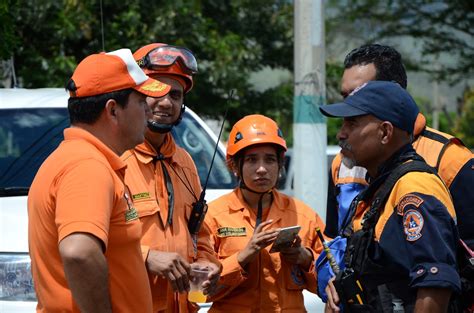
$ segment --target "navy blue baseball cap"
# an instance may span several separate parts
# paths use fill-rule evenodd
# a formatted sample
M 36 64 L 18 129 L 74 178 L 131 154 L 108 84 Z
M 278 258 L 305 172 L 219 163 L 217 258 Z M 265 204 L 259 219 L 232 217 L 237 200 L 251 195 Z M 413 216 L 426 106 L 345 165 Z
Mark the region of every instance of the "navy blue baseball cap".
M 366 115 L 370 114 L 383 121 L 388 121 L 398 128 L 413 134 L 415 123 L 419 110 L 414 100 L 407 91 L 398 84 L 393 82 L 383 81 L 370 81 L 358 87 L 342 102 L 328 105 L 324 105 L 319 108 L 322 113 L 329 117 L 352 117 Z

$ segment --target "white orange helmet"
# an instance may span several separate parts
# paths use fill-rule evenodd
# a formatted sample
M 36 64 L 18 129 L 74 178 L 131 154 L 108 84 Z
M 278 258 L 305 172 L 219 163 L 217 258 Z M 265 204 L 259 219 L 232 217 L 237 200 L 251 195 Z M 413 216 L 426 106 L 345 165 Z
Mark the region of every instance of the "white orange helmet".
M 227 148 L 226 157 L 228 161 L 236 155 L 237 153 L 250 146 L 258 144 L 274 144 L 281 148 L 284 153 L 287 149 L 286 142 L 283 137 L 282 133 L 276 122 L 265 116 L 257 114 L 246 116 L 235 123 L 230 133 Z
M 176 46 L 168 45 L 164 43 L 152 43 L 138 49 L 133 55 L 137 62 L 147 75 L 157 74 L 170 77 L 178 81 L 182 84 L 185 93 L 189 92 L 193 86 L 193 74 L 197 73 L 197 63 L 196 59 L 191 51 L 185 48 Z

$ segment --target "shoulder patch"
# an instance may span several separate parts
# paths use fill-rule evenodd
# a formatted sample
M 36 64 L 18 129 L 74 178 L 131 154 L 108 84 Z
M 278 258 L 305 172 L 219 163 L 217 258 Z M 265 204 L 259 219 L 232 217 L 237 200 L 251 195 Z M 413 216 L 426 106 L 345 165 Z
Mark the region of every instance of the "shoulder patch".
M 406 240 L 412 242 L 417 240 L 422 237 L 421 231 L 424 225 L 424 219 L 421 213 L 415 210 L 409 210 L 403 215 L 403 220 L 404 232 L 406 236 Z
M 400 200 L 397 206 L 397 214 L 402 216 L 403 214 L 404 216 L 405 208 L 408 205 L 412 205 L 417 208 L 425 201 L 421 198 L 413 194 L 405 194 Z
M 217 229 L 217 236 L 222 238 L 223 237 L 242 237 L 246 236 L 246 228 L 244 227 L 239 227 L 235 228 L 231 227 L 221 227 Z

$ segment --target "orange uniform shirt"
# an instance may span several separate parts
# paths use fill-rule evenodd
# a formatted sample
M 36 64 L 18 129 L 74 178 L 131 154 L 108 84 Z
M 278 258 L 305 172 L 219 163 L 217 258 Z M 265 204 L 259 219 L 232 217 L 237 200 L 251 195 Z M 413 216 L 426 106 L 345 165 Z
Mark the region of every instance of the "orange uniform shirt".
M 114 312 L 151 312 L 151 295 L 147 280 L 146 269 L 143 264 L 140 247 L 141 226 L 138 219 L 129 214 L 129 207 L 125 198 L 126 189 L 123 180 L 124 164 L 116 154 L 90 133 L 77 127 L 64 130 L 64 140 L 41 166 L 32 184 L 28 199 L 29 231 L 29 246 L 32 263 L 32 271 L 35 288 L 38 299 L 37 312 L 79 312 L 67 283 L 58 247 L 59 242 L 68 235 L 79 232 L 91 234 L 101 240 L 105 248 L 105 255 L 108 264 L 110 300 Z
M 296 266 L 289 265 L 282 260 L 279 253 L 269 253 L 271 246 L 261 250 L 260 255 L 249 265 L 246 272 L 237 262 L 237 255 L 246 246 L 254 231 L 256 220 L 255 214 L 251 214 L 242 196 L 239 187 L 232 192 L 217 199 L 210 203 L 206 219 L 212 231 L 214 249 L 223 265 L 223 269 L 217 293 L 208 300 L 214 302 L 209 312 L 236 312 L 240 313 L 251 312 L 305 312 L 302 290 L 307 289 L 315 294 L 317 289 L 314 262 L 307 273 Z M 273 223 L 266 229 L 301 225 L 299 235 L 302 240 L 302 245 L 312 251 L 314 261 L 322 251 L 322 245 L 317 236 L 314 228 L 319 227 L 324 231 L 324 224 L 318 215 L 309 207 L 299 200 L 287 196 L 277 191 L 273 191 L 273 201 L 266 220 L 273 219 Z
M 146 260 L 148 253 L 150 249 L 168 252 L 176 252 L 190 263 L 200 260 L 210 261 L 219 264 L 214 255 L 210 240 L 209 230 L 203 226 L 198 239 L 197 251 L 195 251 L 192 239 L 188 231 L 187 226 L 193 203 L 197 201 L 201 191 L 199 177 L 194 163 L 189 154 L 183 149 L 175 144 L 171 134 L 167 134 L 159 153 L 146 141 L 132 150 L 127 151 L 121 158 L 128 164 L 125 179 L 127 185 L 130 189 L 135 206 L 138 211 L 143 230 L 141 242 L 142 246 L 143 260 Z M 166 279 L 149 273 L 149 279 L 152 292 L 154 312 L 197 312 L 198 306 L 187 301 L 187 294 L 175 293 Z M 163 173 L 162 165 L 165 166 L 172 182 L 174 203 L 172 225 L 167 224 L 168 216 L 168 193 Z
M 421 135 L 413 142 L 413 146 L 417 153 L 423 157 L 428 165 L 434 167 L 438 166 L 438 173 L 449 189 L 451 184 L 465 164 L 472 158 L 472 152 L 467 148 L 459 143 L 455 140 L 451 141 L 445 148 L 442 143 L 441 143 Z M 455 138 L 448 134 L 436 130 L 426 126 L 427 130 L 440 136 L 451 140 Z M 439 158 L 443 148 L 446 150 L 444 150 L 441 158 Z

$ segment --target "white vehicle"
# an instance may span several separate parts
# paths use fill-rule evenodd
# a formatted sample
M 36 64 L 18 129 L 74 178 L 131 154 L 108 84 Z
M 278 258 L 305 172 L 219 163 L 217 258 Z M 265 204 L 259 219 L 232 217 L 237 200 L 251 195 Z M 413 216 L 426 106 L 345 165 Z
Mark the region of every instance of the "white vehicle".
M 280 191 L 290 196 L 294 196 L 294 165 L 292 162 L 292 148 L 288 148 L 287 152 L 285 154 L 285 162 L 284 166 L 285 168 L 285 172 L 284 176 L 280 179 L 278 187 Z M 332 162 L 335 156 L 340 152 L 341 148 L 335 145 L 329 145 L 326 149 L 328 171 L 329 169 L 330 171 Z
M 68 92 L 59 88 L 45 88 L 43 89 L 0 89 L 0 312 L 5 313 L 35 312 L 36 300 L 30 268 L 30 259 L 28 253 L 27 193 L 35 174 L 45 158 L 54 150 L 63 138 L 63 129 L 69 126 L 67 107 Z M 173 129 L 173 136 L 178 144 L 189 152 L 195 163 L 203 186 L 207 176 L 217 140 L 217 136 L 212 131 L 192 110 L 186 109 L 181 123 Z M 207 186 L 206 199 L 210 201 L 230 191 L 237 183 L 226 167 L 224 146 L 220 142 Z M 320 299 L 315 296 L 307 297 L 310 293 L 305 293 L 305 298 L 309 312 L 320 312 L 312 306 L 315 302 L 312 298 Z M 200 312 L 206 312 L 211 304 L 203 304 Z

